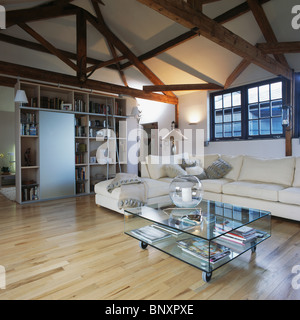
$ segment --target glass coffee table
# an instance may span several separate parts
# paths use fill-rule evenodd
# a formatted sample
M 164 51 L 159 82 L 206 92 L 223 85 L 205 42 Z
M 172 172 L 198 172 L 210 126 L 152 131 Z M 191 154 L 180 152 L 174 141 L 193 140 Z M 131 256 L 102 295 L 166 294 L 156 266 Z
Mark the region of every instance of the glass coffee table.
M 271 216 L 270 212 L 254 209 L 240 207 L 213 201 L 203 200 L 197 208 L 185 209 L 177 208 L 170 203 L 163 203 L 135 208 L 130 208 L 125 210 L 124 221 L 124 233 L 138 240 L 142 249 L 146 249 L 149 245 L 191 265 L 202 270 L 202 279 L 207 282 L 211 281 L 212 274 L 215 270 L 249 250 L 255 253 L 257 245 L 271 236 Z

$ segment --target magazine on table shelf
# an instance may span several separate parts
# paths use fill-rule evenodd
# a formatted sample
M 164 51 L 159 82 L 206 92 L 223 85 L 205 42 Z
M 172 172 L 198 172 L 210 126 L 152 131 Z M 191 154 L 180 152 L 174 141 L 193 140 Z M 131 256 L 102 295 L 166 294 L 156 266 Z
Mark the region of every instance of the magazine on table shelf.
M 195 238 L 191 238 L 184 240 L 177 241 L 178 246 L 185 252 L 197 257 L 203 259 L 208 262 L 214 263 L 228 256 L 231 252 L 231 250 L 225 246 L 215 243 L 210 242 L 210 245 L 208 241 L 204 240 L 194 237 Z
M 150 226 L 147 226 L 132 230 L 131 233 L 139 238 L 139 239 L 147 241 L 149 243 L 150 243 L 164 239 L 167 237 L 171 236 L 171 234 L 162 230 L 160 230 L 151 225 L 152 226 L 148 225 Z
M 253 228 L 247 226 L 243 226 L 237 229 L 233 230 L 232 229 L 233 225 L 232 225 L 231 221 L 225 221 L 224 223 L 215 225 L 214 234 L 220 238 L 229 241 L 242 245 L 246 245 L 248 243 L 256 240 L 257 236 L 257 230 Z M 224 232 L 228 232 L 226 233 L 224 235 Z

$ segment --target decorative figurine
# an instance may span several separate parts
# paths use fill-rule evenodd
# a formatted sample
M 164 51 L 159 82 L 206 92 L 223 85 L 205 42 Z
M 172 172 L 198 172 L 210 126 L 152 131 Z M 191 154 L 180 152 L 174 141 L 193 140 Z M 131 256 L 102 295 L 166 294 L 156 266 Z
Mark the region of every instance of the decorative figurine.
M 27 148 L 24 154 L 25 165 L 27 166 L 31 166 L 31 153 L 30 155 L 31 151 L 31 148 Z

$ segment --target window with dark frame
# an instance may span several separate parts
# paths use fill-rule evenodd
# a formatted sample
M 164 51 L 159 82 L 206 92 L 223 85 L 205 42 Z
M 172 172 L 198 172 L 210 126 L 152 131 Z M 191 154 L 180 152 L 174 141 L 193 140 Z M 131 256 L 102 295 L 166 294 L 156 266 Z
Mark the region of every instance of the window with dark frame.
M 222 91 L 212 93 L 210 96 L 211 106 L 211 136 L 212 140 L 260 139 L 263 138 L 276 138 L 283 137 L 282 118 L 282 109 L 283 103 L 287 101 L 287 82 L 279 78 L 271 80 Z

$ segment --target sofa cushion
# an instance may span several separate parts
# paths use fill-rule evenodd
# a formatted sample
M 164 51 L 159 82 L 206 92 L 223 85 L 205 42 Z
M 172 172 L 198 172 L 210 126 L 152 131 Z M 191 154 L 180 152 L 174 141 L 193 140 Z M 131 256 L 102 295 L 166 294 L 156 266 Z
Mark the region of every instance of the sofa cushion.
M 298 205 L 300 206 L 300 188 L 292 187 L 290 188 L 289 188 L 279 191 L 279 200 L 280 202 L 289 204 Z
M 295 171 L 294 178 L 293 187 L 300 187 L 300 157 L 297 157 L 295 161 Z
M 261 199 L 271 201 L 278 201 L 279 197 L 278 192 L 284 189 L 284 187 L 279 185 L 273 184 L 258 183 L 242 181 L 238 181 L 224 184 L 222 188 L 223 194 L 227 194 L 239 196 L 246 197 Z
M 242 155 L 236 156 L 222 155 L 221 158 L 222 159 L 224 160 L 232 166 L 232 170 L 229 171 L 224 177 L 224 178 L 233 180 L 237 181 L 241 170 L 241 169 L 243 162 L 244 156 Z
M 209 192 L 222 193 L 222 191 L 223 185 L 228 183 L 232 180 L 224 179 L 208 179 L 204 180 L 201 180 L 201 182 L 203 186 L 204 191 Z
M 295 161 L 295 158 L 289 157 L 278 159 L 261 159 L 248 156 L 245 156 L 241 170 L 238 180 L 241 181 L 256 181 L 266 183 L 276 184 L 288 186 L 291 186 L 293 182 Z

